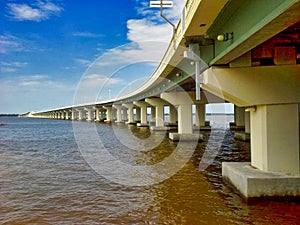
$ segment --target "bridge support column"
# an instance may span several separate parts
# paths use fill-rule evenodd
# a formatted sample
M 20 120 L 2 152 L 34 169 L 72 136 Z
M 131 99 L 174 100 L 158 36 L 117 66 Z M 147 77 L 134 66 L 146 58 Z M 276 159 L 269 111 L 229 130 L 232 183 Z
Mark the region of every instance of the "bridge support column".
M 145 99 L 146 102 L 155 107 L 155 116 L 156 114 L 155 122 L 155 126 L 151 126 L 150 129 L 153 131 L 163 131 L 168 130 L 168 127 L 165 127 L 164 124 L 164 105 L 168 104 L 163 100 L 159 98 L 149 98 Z
M 155 107 L 151 106 L 151 119 L 150 123 L 151 125 L 155 125 L 156 117 Z
M 178 109 L 178 133 L 169 133 L 169 138 L 174 141 L 184 140 L 185 141 L 203 139 L 203 136 L 198 133 L 193 133 L 192 109 L 192 107 L 193 101 L 192 101 L 187 93 L 181 92 L 167 93 L 167 92 L 161 94 L 161 98 L 169 102 L 173 105 L 175 105 Z
M 102 109 L 104 110 L 100 110 L 100 120 L 103 121 L 106 119 L 106 110 Z
M 147 127 L 149 126 L 147 122 L 147 107 L 150 105 L 145 102 L 141 101 L 135 101 L 134 104 L 139 107 L 140 117 L 140 123 L 137 123 L 137 126 L 140 127 Z M 137 115 L 138 115 L 138 108 L 137 110 Z M 137 116 L 137 120 L 138 120 L 138 116 Z
M 196 122 L 195 120 L 196 125 L 194 129 L 199 131 L 202 130 L 211 130 L 211 125 L 210 127 L 209 122 L 206 122 L 206 104 L 195 104 L 196 108 Z
M 95 110 L 95 122 L 100 122 L 100 109 L 96 107 L 92 108 Z
M 104 122 L 109 123 L 112 121 L 112 107 L 110 106 L 103 106 L 103 107 L 106 111 L 106 120 L 104 120 Z
M 122 120 L 123 122 L 128 120 L 128 109 L 123 107 L 122 112 Z
M 84 120 L 83 119 L 83 111 L 79 109 L 77 110 L 78 114 L 78 121 Z
M 138 123 L 142 122 L 141 121 L 141 109 L 138 107 L 135 108 L 136 112 L 136 117 L 135 121 Z
M 124 122 L 122 120 L 122 105 L 113 105 L 113 108 L 117 109 L 116 110 L 116 117 L 117 117 L 115 122 L 118 123 Z
M 128 124 L 137 124 L 134 122 L 134 118 L 133 111 L 134 105 L 131 103 L 127 103 L 122 105 L 128 109 L 128 117 L 127 115 L 128 121 L 125 123 Z
M 94 110 L 93 108 L 87 108 L 83 109 L 87 112 L 87 117 L 86 121 L 89 122 L 93 121 L 94 120 L 93 116 Z
M 300 196 L 300 184 L 299 135 L 299 104 L 286 104 L 284 105 L 264 105 L 249 109 L 251 112 L 250 118 L 251 122 L 251 163 L 223 163 L 222 170 L 223 178 L 231 183 L 247 198 L 253 198 L 265 196 Z
M 68 120 L 69 120 L 69 111 L 66 111 L 65 114 L 65 119 Z
M 170 119 L 170 124 L 172 125 L 176 125 L 178 117 L 178 115 L 176 107 L 175 107 L 172 105 L 170 105 L 170 113 L 169 111 L 170 115 L 169 113 Z
M 235 140 L 236 139 L 244 141 L 250 141 L 250 112 L 244 112 L 244 125 L 245 129 L 244 131 L 238 130 L 237 129 L 234 133 Z
M 76 111 L 73 109 L 72 108 L 71 115 L 71 120 L 75 120 L 76 118 Z
M 243 107 L 239 107 L 235 105 L 234 106 L 234 123 L 230 123 L 230 128 L 234 130 L 244 130 L 245 128 L 245 108 Z

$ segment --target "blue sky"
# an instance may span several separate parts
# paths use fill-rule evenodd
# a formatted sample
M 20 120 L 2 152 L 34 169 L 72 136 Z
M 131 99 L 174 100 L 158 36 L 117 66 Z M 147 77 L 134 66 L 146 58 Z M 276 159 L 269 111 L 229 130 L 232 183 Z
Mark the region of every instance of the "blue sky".
M 89 0 L 0 0 L 0 113 L 21 113 L 51 109 L 81 103 L 89 103 L 117 96 L 121 93 L 127 92 L 143 83 L 152 73 L 160 61 L 164 54 L 172 35 L 172 27 L 160 17 L 158 8 L 149 8 L 150 0 L 119 0 L 111 1 Z M 186 0 L 174 0 L 172 8 L 164 9 L 164 15 L 175 24 L 178 22 Z
M 86 85 L 91 85 L 91 89 L 101 83 L 106 83 L 111 95 L 135 81 L 150 76 L 156 64 L 163 55 L 172 34 L 172 28 L 160 18 L 158 9 L 149 8 L 149 1 L 125 0 L 108 1 L 90 0 L 78 0 L 74 1 L 66 0 L 0 0 L 0 113 L 22 113 L 59 107 L 73 104 L 79 84 L 84 81 Z M 175 0 L 173 8 L 164 10 L 166 14 L 174 23 L 178 22 L 185 0 Z M 109 62 L 117 63 L 117 70 L 112 74 L 108 74 L 102 66 L 102 71 L 97 71 L 89 66 L 102 64 Z M 146 55 L 154 55 L 156 56 L 140 60 Z M 103 95 L 107 95 L 109 91 L 103 90 Z M 106 96 L 99 97 L 103 100 Z

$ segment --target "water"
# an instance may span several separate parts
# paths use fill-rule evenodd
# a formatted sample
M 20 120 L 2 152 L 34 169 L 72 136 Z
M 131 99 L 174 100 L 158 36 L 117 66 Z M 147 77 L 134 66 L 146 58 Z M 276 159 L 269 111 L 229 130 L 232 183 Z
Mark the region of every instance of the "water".
M 0 118 L 0 123 L 7 124 L 0 127 L 0 224 L 7 224 L 300 224 L 300 204 L 295 202 L 281 201 L 264 201 L 249 206 L 235 193 L 222 182 L 221 175 L 221 161 L 249 161 L 249 143 L 235 141 L 231 131 L 218 130 L 212 134 L 217 136 L 226 133 L 221 145 L 221 149 L 211 165 L 203 172 L 199 172 L 199 163 L 207 145 L 207 141 L 198 144 L 192 158 L 180 171 L 170 178 L 160 183 L 151 186 L 141 187 L 124 186 L 110 181 L 97 174 L 86 162 L 79 152 L 75 141 L 71 121 L 66 121 L 23 118 Z M 143 152 L 137 151 L 129 151 L 114 137 L 112 125 L 97 124 L 96 127 L 100 136 L 105 140 L 104 144 L 114 156 L 129 164 L 154 164 L 170 154 L 172 150 L 176 148 L 176 144 L 166 139 L 156 148 L 152 151 Z M 148 130 L 131 127 L 130 131 L 137 137 L 145 139 L 151 136 Z M 128 131 L 128 127 L 124 125 L 113 127 L 120 132 Z M 205 131 L 204 136 L 208 140 L 210 133 Z M 88 127 L 94 124 L 83 123 Z M 213 126 L 218 125 L 217 119 Z

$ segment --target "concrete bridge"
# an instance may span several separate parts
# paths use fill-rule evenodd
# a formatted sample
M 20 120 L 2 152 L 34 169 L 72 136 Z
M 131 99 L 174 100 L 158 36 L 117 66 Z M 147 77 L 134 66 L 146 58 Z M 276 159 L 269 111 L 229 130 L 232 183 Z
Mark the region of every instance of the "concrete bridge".
M 244 128 L 246 132 L 236 132 L 236 138 L 251 139 L 251 163 L 222 163 L 224 180 L 231 183 L 246 198 L 269 196 L 300 196 L 299 114 L 300 108 L 300 0 L 187 0 L 181 19 L 174 30 L 174 34 L 167 51 L 161 63 L 147 82 L 135 91 L 116 99 L 88 104 L 70 106 L 33 113 L 28 116 L 34 117 L 73 120 L 116 122 L 124 122 L 141 126 L 150 126 L 154 130 L 167 130 L 178 125 L 177 132 L 171 132 L 169 137 L 173 140 L 195 138 L 202 138 L 198 134 L 194 133 L 195 129 L 209 129 L 208 125 L 205 119 L 205 104 L 215 102 L 230 102 L 235 104 L 235 123 L 230 125 L 234 128 Z M 169 106 L 170 120 L 166 125 L 163 119 L 164 106 Z M 196 105 L 197 111 L 196 125 L 192 121 L 192 105 Z M 147 113 L 151 112 L 151 120 L 147 119 Z

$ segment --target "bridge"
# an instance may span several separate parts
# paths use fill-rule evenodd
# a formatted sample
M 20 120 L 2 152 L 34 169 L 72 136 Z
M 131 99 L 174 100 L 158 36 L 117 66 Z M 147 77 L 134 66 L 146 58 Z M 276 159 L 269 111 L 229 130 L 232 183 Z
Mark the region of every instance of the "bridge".
M 169 138 L 175 141 L 183 139 L 202 138 L 194 129 L 209 129 L 209 124 L 205 120 L 205 104 L 216 102 L 232 102 L 235 106 L 235 122 L 231 125 L 237 128 L 244 128 L 244 132 L 236 132 L 236 137 L 251 140 L 251 162 L 245 163 L 238 163 L 224 162 L 222 166 L 223 179 L 231 184 L 246 198 L 269 196 L 300 196 L 300 164 L 299 139 L 300 135 L 299 116 L 300 106 L 300 0 L 187 0 L 180 20 L 174 30 L 174 35 L 162 60 L 149 80 L 136 90 L 115 99 L 86 104 L 81 104 L 37 112 L 33 112 L 26 115 L 31 117 L 76 120 L 115 122 L 124 122 L 141 126 L 149 126 L 153 130 L 170 130 L 173 126 L 178 126 L 178 132 L 169 132 Z M 163 109 L 166 105 L 170 107 L 170 120 L 167 125 L 163 120 Z M 192 105 L 196 105 L 197 113 L 196 128 L 192 121 Z M 150 110 L 153 121 L 149 124 L 147 116 Z

